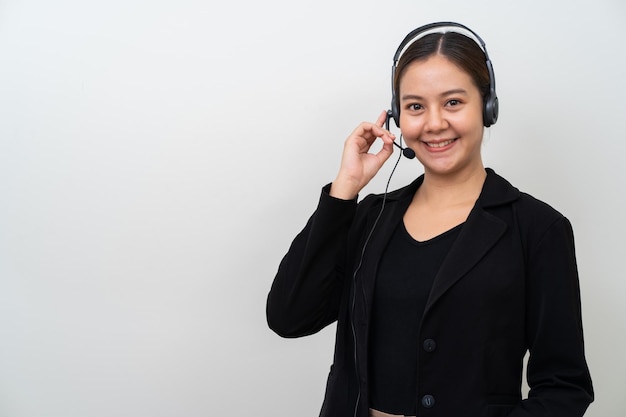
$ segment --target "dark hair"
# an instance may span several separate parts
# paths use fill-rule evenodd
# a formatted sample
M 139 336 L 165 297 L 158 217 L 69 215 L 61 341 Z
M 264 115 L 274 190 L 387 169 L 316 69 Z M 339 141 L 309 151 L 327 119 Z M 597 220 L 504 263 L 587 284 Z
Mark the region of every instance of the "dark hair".
M 439 54 L 447 58 L 470 76 L 482 95 L 483 99 L 489 94 L 490 83 L 485 54 L 476 41 L 458 32 L 447 32 L 443 33 L 432 33 L 424 36 L 413 42 L 404 52 L 399 59 L 394 76 L 394 89 L 396 100 L 399 100 L 399 88 L 400 82 L 408 66 L 414 61 L 425 60 L 435 54 Z

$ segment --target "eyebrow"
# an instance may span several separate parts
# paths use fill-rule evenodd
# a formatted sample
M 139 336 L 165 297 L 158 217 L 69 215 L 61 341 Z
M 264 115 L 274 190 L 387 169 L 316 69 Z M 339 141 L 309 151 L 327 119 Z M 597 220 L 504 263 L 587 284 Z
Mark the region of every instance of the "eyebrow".
M 444 92 L 440 94 L 440 97 L 445 97 L 451 95 L 459 94 L 466 95 L 468 94 L 466 90 L 461 88 L 457 88 L 459 89 L 452 89 Z M 401 100 L 423 100 L 423 97 L 418 95 L 412 94 L 406 94 L 401 97 Z

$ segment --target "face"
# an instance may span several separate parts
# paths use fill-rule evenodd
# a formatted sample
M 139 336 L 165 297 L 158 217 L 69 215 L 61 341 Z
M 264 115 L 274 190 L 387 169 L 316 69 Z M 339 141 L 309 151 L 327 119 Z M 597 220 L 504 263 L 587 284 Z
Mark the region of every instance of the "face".
M 442 55 L 433 55 L 425 60 L 415 61 L 408 66 L 400 81 L 399 88 L 400 128 L 407 145 L 416 152 L 416 156 L 423 165 L 426 174 L 447 175 L 469 174 L 484 169 L 481 156 L 481 147 L 483 131 L 482 109 L 483 105 L 481 94 L 470 75 Z

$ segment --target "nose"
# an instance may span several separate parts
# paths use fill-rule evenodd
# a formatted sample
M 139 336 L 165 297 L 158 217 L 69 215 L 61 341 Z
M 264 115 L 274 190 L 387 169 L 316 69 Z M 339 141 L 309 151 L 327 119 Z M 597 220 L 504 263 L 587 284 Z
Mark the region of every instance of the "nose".
M 428 111 L 425 128 L 425 130 L 431 132 L 435 132 L 443 130 L 448 127 L 448 122 L 442 110 L 438 108 L 436 108 Z

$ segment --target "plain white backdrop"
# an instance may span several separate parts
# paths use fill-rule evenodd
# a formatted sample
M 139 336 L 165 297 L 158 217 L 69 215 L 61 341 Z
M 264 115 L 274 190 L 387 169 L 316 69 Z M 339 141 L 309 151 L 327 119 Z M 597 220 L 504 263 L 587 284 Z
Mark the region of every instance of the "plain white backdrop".
M 501 106 L 500 121 L 485 133 L 484 162 L 521 189 L 553 205 L 572 221 L 577 242 L 587 353 L 597 396 L 587 416 L 614 417 L 626 415 L 626 275 L 624 271 L 626 224 L 624 101 L 626 94 L 626 5 L 622 0 L 434 1 L 234 1 L 228 2 L 141 0 L 0 0 L 0 417 L 260 416 L 318 416 L 333 349 L 334 325 L 304 340 L 282 340 L 265 325 L 265 299 L 280 259 L 317 204 L 320 187 L 334 178 L 345 137 L 363 120 L 372 120 L 390 104 L 390 63 L 398 43 L 413 28 L 432 21 L 452 20 L 467 24 L 484 38 L 493 61 Z M 417 161 L 402 160 L 390 186 L 402 186 L 422 172 Z M 392 164 L 388 163 L 366 191 L 382 192 Z

